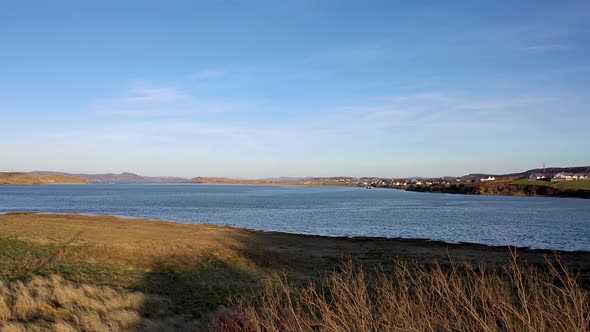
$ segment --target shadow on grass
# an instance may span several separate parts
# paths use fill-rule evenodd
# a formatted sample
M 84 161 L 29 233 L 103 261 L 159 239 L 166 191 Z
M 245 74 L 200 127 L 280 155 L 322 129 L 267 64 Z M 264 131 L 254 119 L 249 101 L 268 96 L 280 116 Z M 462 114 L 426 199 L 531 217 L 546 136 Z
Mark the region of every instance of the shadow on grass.
M 256 287 L 259 281 L 252 274 L 229 263 L 211 256 L 199 258 L 198 266 L 172 266 L 165 263 L 159 263 L 154 266 L 151 271 L 145 273 L 141 284 L 136 287 L 137 290 L 147 293 L 155 294 L 170 299 L 169 313 L 175 315 L 181 315 L 191 319 L 202 319 L 204 314 L 220 310 L 226 305 L 230 296 Z
M 444 268 L 450 258 L 456 262 L 485 260 L 492 263 L 505 261 L 510 255 L 507 249 L 464 244 L 444 246 L 436 243 L 405 240 L 326 238 L 320 237 L 241 231 L 226 236 L 209 239 L 204 245 L 192 243 L 156 242 L 138 250 L 133 247 L 127 251 L 121 248 L 109 246 L 94 247 L 82 245 L 69 245 L 63 246 L 33 243 L 11 239 L 0 239 L 0 279 L 23 280 L 23 273 L 46 277 L 57 274 L 78 285 L 105 285 L 122 294 L 137 291 L 157 297 L 158 301 L 149 300 L 149 296 L 137 306 L 141 321 L 134 325 L 137 331 L 152 330 L 193 330 L 197 326 L 201 327 L 217 317 L 229 303 L 229 298 L 256 292 L 264 279 L 274 272 L 287 272 L 289 280 L 303 284 L 337 270 L 342 257 L 348 257 L 364 266 L 369 272 L 377 265 L 382 265 L 387 270 L 393 268 L 394 257 L 399 257 L 410 260 L 420 260 L 424 264 L 431 264 L 437 256 Z M 564 262 L 581 272 L 583 282 L 589 280 L 589 253 L 575 253 L 563 253 Z M 542 267 L 546 266 L 543 259 L 544 251 L 522 251 L 523 258 Z M 110 309 L 100 316 L 107 322 L 113 311 Z M 47 302 L 57 310 L 71 310 L 63 306 L 58 307 L 52 302 Z
M 161 256 L 154 260 L 147 271 L 143 274 L 141 282 L 133 287 L 137 291 L 156 295 L 166 299 L 166 307 L 154 310 L 146 303 L 142 314 L 144 318 L 165 321 L 167 316 L 178 318 L 172 325 L 179 330 L 191 330 L 186 326 L 194 326 L 194 321 L 198 321 L 199 328 L 203 329 L 212 321 L 220 317 L 225 311 L 232 298 L 243 296 L 249 296 L 258 291 L 267 277 L 276 272 L 301 271 L 300 261 L 286 254 L 267 249 L 261 238 L 254 236 L 234 235 L 215 246 L 224 249 L 204 254 L 192 255 L 180 252 L 166 256 Z M 305 261 L 305 256 L 299 258 Z

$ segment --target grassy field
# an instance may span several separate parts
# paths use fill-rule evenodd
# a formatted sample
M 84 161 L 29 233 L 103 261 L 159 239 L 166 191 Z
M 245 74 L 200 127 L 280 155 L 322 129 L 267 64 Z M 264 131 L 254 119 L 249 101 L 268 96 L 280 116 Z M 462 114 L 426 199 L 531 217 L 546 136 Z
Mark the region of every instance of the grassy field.
M 8 173 L 0 172 L 0 185 L 31 185 L 54 184 L 84 184 L 89 183 L 85 180 L 80 178 L 62 175 L 39 175 L 35 174 L 13 173 Z
M 0 215 L 0 281 L 0 323 L 0 330 L 24 330 L 175 330 L 204 328 L 223 314 L 222 327 L 236 321 L 248 331 L 246 322 L 237 318 L 248 312 L 264 312 L 267 302 L 246 305 L 244 301 L 232 306 L 230 299 L 238 296 L 245 301 L 253 294 L 264 294 L 268 287 L 282 284 L 276 282 L 276 274 L 284 274 L 289 285 L 280 289 L 294 292 L 310 282 L 330 281 L 334 271 L 343 271 L 341 264 L 343 258 L 364 266 L 368 272 L 380 267 L 385 274 L 397 273 L 401 259 L 427 271 L 438 268 L 453 272 L 455 280 L 466 271 L 463 267 L 453 270 L 453 263 L 470 262 L 476 266 L 481 263 L 501 265 L 511 260 L 508 248 L 466 244 L 451 245 L 434 241 L 369 238 L 331 238 L 255 231 L 208 225 L 193 225 L 155 221 L 72 215 L 19 214 Z M 562 252 L 561 259 L 572 272 L 578 274 L 582 284 L 588 285 L 590 280 L 590 252 Z M 545 273 L 549 270 L 545 257 L 550 251 L 518 250 L 519 261 L 531 264 Z M 367 284 L 371 290 L 378 274 L 367 272 Z M 491 276 L 490 283 L 500 282 Z M 581 294 L 588 294 L 579 287 Z
M 484 182 L 469 182 L 457 184 L 443 185 L 419 186 L 409 186 L 405 190 L 422 192 L 445 193 L 475 195 L 494 195 L 517 196 L 550 196 L 555 197 L 590 198 L 590 180 L 585 180 L 567 181 L 555 183 L 533 180 L 520 180 L 516 181 L 508 179 Z
M 533 180 L 526 180 L 514 182 L 517 184 L 527 185 L 548 186 L 557 188 L 562 189 L 579 189 L 590 190 L 590 180 L 583 179 L 585 180 L 576 180 L 557 182 L 552 182 Z

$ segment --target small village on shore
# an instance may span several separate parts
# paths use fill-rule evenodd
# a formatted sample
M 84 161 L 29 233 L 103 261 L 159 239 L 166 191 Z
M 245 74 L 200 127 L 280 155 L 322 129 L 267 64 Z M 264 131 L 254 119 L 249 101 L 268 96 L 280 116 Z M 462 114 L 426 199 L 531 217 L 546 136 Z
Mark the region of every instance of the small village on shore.
M 564 172 L 549 173 L 545 172 L 540 173 L 529 171 L 513 175 L 503 175 L 499 176 L 495 175 L 468 175 L 460 177 L 446 177 L 430 178 L 426 177 L 398 178 L 364 177 L 322 177 L 305 179 L 302 183 L 306 185 L 312 185 L 322 183 L 332 183 L 344 185 L 379 188 L 403 188 L 411 186 L 451 185 L 454 184 L 501 181 L 503 182 L 510 181 L 524 181 L 528 180 L 535 181 L 545 181 L 551 183 L 555 183 L 567 181 L 586 180 L 590 179 L 590 171 L 578 173 Z

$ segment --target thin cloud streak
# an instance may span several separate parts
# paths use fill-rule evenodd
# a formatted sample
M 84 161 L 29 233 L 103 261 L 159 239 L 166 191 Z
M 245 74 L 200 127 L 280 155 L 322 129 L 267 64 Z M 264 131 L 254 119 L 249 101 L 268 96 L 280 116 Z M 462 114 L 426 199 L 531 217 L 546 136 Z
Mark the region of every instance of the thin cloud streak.
M 497 125 L 506 129 L 505 116 L 517 116 L 520 111 L 528 109 L 532 106 L 554 102 L 555 98 L 544 97 L 540 98 L 528 97 L 501 98 L 480 100 L 471 98 L 459 97 L 439 92 L 391 96 L 374 98 L 373 105 L 337 107 L 309 114 L 292 123 L 281 121 L 261 121 L 254 124 L 244 124 L 237 121 L 230 125 L 227 120 L 217 123 L 214 116 L 208 123 L 203 123 L 192 118 L 190 111 L 148 110 L 131 110 L 126 114 L 148 117 L 152 115 L 168 119 L 162 130 L 155 129 L 152 134 L 158 136 L 160 132 L 180 136 L 189 129 L 219 135 L 227 132 L 229 137 L 234 137 L 232 133 L 240 132 L 244 141 L 255 142 L 253 146 L 270 148 L 274 146 L 280 149 L 278 141 L 291 146 L 297 146 L 288 142 L 295 137 L 311 138 L 311 140 L 350 141 L 359 136 L 370 137 L 394 129 L 404 132 L 410 128 L 427 127 L 431 128 L 462 127 L 468 132 L 478 128 L 491 128 Z M 229 110 L 250 109 L 252 105 L 243 104 L 238 101 L 229 103 L 224 101 L 197 101 L 191 97 L 192 102 L 189 106 L 193 110 Z M 183 119 L 182 124 L 172 125 L 174 129 L 169 128 L 178 118 Z M 476 111 L 482 111 L 485 118 L 478 118 Z M 159 124 L 155 123 L 149 126 L 156 129 Z M 147 126 L 143 125 L 137 128 L 144 130 Z M 276 109 L 281 106 L 268 104 Z M 190 139 L 191 135 L 184 135 Z
M 514 98 L 504 99 L 488 100 L 471 102 L 459 105 L 454 108 L 457 110 L 494 110 L 509 109 L 515 107 L 523 106 L 527 105 L 545 103 L 555 101 L 555 98 L 545 97 L 532 98 L 530 97 L 526 97 L 524 98 Z
M 144 87 L 131 89 L 127 95 L 121 98 L 101 99 L 95 101 L 91 107 L 97 115 L 116 117 L 176 117 L 184 115 L 254 111 L 260 108 L 266 107 L 268 103 L 264 101 L 233 101 L 225 99 L 218 99 L 202 98 L 173 87 L 157 87 L 147 88 Z
M 551 51 L 562 50 L 567 49 L 567 46 L 560 44 L 540 44 L 538 45 L 534 45 L 526 47 L 525 49 L 531 51 L 540 51 L 538 52 L 545 51 Z

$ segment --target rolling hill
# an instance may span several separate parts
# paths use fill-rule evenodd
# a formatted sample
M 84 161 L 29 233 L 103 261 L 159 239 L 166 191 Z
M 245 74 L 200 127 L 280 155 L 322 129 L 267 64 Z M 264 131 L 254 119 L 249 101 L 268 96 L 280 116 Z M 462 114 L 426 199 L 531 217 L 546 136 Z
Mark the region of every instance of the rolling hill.
M 579 166 L 577 167 L 554 167 L 534 169 L 529 170 L 518 173 L 500 174 L 483 174 L 485 173 L 477 174 L 469 174 L 460 178 L 465 179 L 478 179 L 490 176 L 494 177 L 498 179 L 529 179 L 532 174 L 544 174 L 548 176 L 552 176 L 560 172 L 569 173 L 590 175 L 590 166 Z
M 28 174 L 39 175 L 61 175 L 81 178 L 91 183 L 188 183 L 193 182 L 189 179 L 178 177 L 160 177 L 142 176 L 137 174 L 126 172 L 118 174 L 111 173 L 99 174 L 73 174 L 60 172 L 40 171 L 35 171 Z
M 72 176 L 57 174 L 49 174 L 45 175 L 35 174 L 28 174 L 22 173 L 10 172 L 8 173 L 0 173 L 0 185 L 34 185 L 57 184 L 86 184 L 89 182 L 82 178 Z

